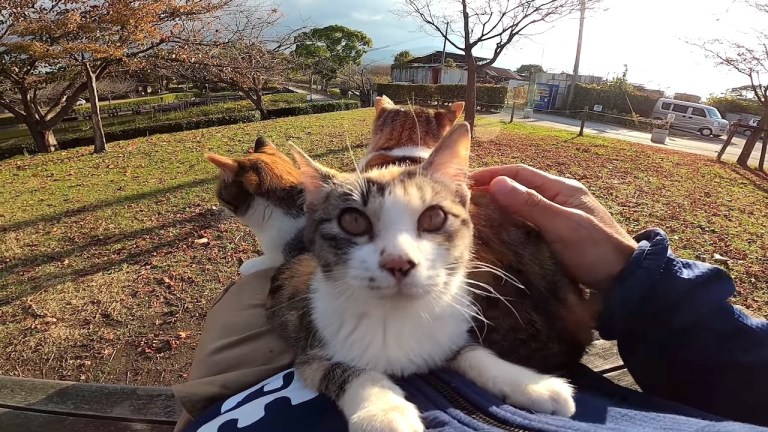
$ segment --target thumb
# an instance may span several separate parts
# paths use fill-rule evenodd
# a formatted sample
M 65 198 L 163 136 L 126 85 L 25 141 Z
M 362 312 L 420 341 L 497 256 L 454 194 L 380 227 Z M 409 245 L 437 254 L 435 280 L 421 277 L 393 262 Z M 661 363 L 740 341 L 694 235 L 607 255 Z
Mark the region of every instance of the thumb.
M 574 214 L 568 209 L 546 199 L 534 190 L 525 187 L 507 177 L 496 177 L 490 184 L 489 188 L 491 195 L 504 212 L 517 216 L 535 225 L 545 237 L 557 237 L 560 231 L 567 228 L 568 224 L 563 222 L 572 218 Z

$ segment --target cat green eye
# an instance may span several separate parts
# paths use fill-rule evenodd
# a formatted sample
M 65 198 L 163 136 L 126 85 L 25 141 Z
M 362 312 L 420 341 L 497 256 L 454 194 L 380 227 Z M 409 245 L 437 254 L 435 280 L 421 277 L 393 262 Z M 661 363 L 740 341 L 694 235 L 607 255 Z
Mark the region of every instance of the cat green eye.
M 343 231 L 352 236 L 361 236 L 370 234 L 372 230 L 372 225 L 369 217 L 361 211 L 355 208 L 346 208 L 340 213 L 338 222 Z
M 447 218 L 446 214 L 443 209 L 438 206 L 431 206 L 422 212 L 417 221 L 418 230 L 425 232 L 434 232 L 442 229 L 446 222 Z

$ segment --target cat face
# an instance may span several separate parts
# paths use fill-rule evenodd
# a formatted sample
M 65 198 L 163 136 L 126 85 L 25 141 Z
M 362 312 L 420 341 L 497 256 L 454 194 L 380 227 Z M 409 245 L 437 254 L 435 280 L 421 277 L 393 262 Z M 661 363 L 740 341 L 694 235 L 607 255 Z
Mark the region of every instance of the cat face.
M 300 210 L 295 194 L 285 192 L 300 189 L 301 183 L 298 169 L 289 158 L 282 153 L 270 142 L 262 137 L 258 137 L 254 147 L 244 158 L 230 158 L 214 154 L 207 154 L 206 159 L 218 167 L 220 171 L 220 179 L 217 186 L 216 194 L 219 201 L 225 208 L 235 215 L 241 218 L 254 211 L 254 207 L 262 204 L 259 200 L 264 200 L 263 204 L 269 204 L 289 213 L 294 213 Z
M 391 167 L 360 174 L 345 174 L 336 172 L 316 164 L 300 151 L 296 152 L 305 189 L 307 220 L 305 240 L 319 262 L 323 274 L 337 295 L 361 298 L 431 298 L 451 296 L 462 286 L 465 268 L 471 252 L 472 226 L 468 212 L 469 194 L 466 177 L 470 137 L 468 126 L 463 123 L 458 125 L 443 139 L 429 158 L 421 167 Z

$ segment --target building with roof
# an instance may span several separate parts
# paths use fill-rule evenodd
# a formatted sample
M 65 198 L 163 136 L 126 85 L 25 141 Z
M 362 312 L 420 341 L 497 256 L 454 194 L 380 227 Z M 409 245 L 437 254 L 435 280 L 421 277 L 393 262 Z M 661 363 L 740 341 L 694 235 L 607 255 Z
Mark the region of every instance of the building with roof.
M 467 84 L 467 79 L 466 63 L 464 54 L 445 52 L 445 66 L 442 61 L 443 55 L 442 51 L 435 51 L 424 56 L 414 58 L 403 64 L 392 65 L 391 76 L 393 82 L 417 84 Z M 505 68 L 493 66 L 488 66 L 477 72 L 477 84 L 499 84 L 514 87 L 522 83 L 527 83 L 526 79 L 513 71 Z M 475 57 L 476 63 L 481 64 L 489 61 L 489 58 Z

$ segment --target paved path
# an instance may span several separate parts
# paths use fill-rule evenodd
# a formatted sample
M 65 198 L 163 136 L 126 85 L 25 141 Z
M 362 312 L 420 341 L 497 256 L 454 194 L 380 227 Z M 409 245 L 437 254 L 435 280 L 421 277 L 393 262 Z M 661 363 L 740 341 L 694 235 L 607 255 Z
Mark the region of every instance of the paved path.
M 312 98 L 313 102 L 317 102 L 332 101 L 333 99 L 327 96 L 316 93 L 312 93 Z M 308 91 L 298 87 L 289 86 L 287 88 L 294 92 L 304 94 L 309 94 L 309 92 Z
M 655 144 L 650 141 L 650 133 L 625 128 L 615 125 L 588 121 L 585 125 L 585 133 L 604 136 L 681 151 L 700 154 L 714 158 L 724 142 L 724 138 L 707 138 L 681 131 L 673 131 L 674 136 L 670 135 L 664 145 Z M 522 119 L 522 112 L 518 112 L 515 117 L 515 121 L 529 122 L 546 126 L 574 131 L 578 132 L 581 120 L 535 112 L 532 119 Z M 725 160 L 735 161 L 739 155 L 746 139 L 741 136 L 737 135 L 727 150 L 723 158 Z M 760 153 L 761 143 L 758 142 L 750 160 L 753 165 L 757 165 Z M 509 121 L 510 111 L 483 116 Z

